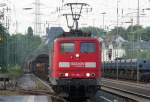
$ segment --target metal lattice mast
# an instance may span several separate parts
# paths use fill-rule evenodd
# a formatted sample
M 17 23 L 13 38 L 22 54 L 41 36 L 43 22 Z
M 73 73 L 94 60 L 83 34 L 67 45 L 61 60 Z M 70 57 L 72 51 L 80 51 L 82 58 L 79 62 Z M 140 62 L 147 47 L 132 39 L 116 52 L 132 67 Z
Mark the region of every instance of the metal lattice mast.
M 9 6 L 10 6 L 10 5 L 9 1 L 4 2 L 6 3 L 0 3 L 0 7 L 2 7 L 2 9 L 0 11 L 0 23 L 2 23 L 5 27 L 8 31 L 9 30 L 10 20 L 11 16 L 10 11 L 11 10 Z
M 40 7 L 41 3 L 40 5 L 40 0 L 35 0 L 35 17 L 34 30 L 34 34 L 36 35 L 40 35 L 41 31 L 41 20 L 40 13 L 41 15 L 40 11 Z
M 138 0 L 138 2 L 137 6 L 138 4 L 137 9 L 137 25 L 140 25 L 140 1 Z
M 118 4 L 119 6 L 119 0 L 117 0 L 117 37 L 116 38 L 120 37 L 119 36 L 119 32 L 118 29 L 119 17 L 118 19 L 119 14 L 118 13 L 119 9 Z M 118 66 L 118 60 L 117 63 L 117 81 L 118 79 L 118 73 L 119 75 Z M 117 44 L 117 48 L 116 46 L 117 50 L 117 59 L 118 57 L 118 41 Z

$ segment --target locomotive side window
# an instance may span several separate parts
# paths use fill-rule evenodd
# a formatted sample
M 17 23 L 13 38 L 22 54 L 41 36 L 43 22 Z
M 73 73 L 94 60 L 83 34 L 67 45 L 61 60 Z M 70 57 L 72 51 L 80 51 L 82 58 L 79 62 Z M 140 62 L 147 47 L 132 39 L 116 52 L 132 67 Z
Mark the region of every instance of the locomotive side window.
M 91 53 L 96 51 L 96 43 L 86 42 L 82 42 L 80 45 L 80 52 L 85 53 Z
M 74 52 L 74 43 L 61 43 L 61 52 Z

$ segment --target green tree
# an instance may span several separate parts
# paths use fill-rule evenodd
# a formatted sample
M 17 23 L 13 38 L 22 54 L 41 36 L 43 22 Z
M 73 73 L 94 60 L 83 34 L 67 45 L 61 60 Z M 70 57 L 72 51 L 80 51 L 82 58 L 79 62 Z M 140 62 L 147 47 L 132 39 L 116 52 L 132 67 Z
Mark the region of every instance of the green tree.
M 12 65 L 19 64 L 17 65 L 22 65 L 24 62 L 26 57 L 31 53 L 37 48 L 38 48 L 38 47 L 41 43 L 41 38 L 38 36 L 29 37 L 28 35 L 18 34 L 14 34 L 16 35 L 12 35 L 9 40 L 9 50 L 10 54 L 9 63 Z
M 0 44 L 4 43 L 7 39 L 7 38 L 9 35 L 9 34 L 6 28 L 0 23 Z
M 140 25 L 132 25 L 134 26 L 130 25 L 127 29 L 127 31 L 128 33 L 137 31 L 138 30 L 144 28 Z
M 141 31 L 140 34 L 142 40 L 146 41 L 150 41 L 150 27 L 147 27 Z
M 134 26 L 129 26 L 126 31 L 127 31 L 128 40 L 134 40 L 135 41 L 139 39 L 140 35 L 141 32 L 142 34 L 141 30 L 142 32 L 144 28 L 140 25 L 132 25 Z
M 28 27 L 27 31 L 27 35 L 31 37 L 33 36 L 33 31 L 32 27 Z
M 90 33 L 95 36 L 103 36 L 106 32 L 104 30 L 97 27 L 93 27 L 89 26 L 90 27 L 84 27 L 80 29 L 84 32 Z
M 8 53 L 6 52 L 8 52 L 7 47 L 7 39 L 9 38 L 9 34 L 6 28 L 0 23 L 0 73 L 1 71 L 4 72 L 6 70 L 7 66 L 7 57 Z
M 117 27 L 119 28 L 116 27 L 110 31 L 109 34 L 112 36 L 116 36 L 117 34 L 117 28 L 118 30 L 118 35 L 122 36 L 123 38 L 127 40 L 128 38 L 126 29 L 122 27 Z
M 131 33 L 135 34 L 134 35 L 134 39 L 137 40 L 141 40 L 139 39 L 146 41 L 150 41 L 150 27 L 145 27 L 147 28 L 142 28 L 138 29 Z

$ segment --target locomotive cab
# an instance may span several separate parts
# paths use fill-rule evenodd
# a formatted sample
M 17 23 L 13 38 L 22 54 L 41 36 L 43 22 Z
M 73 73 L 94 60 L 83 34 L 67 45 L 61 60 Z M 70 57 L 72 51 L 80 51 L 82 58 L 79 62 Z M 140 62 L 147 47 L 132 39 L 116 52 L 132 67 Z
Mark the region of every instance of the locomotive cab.
M 53 54 L 51 58 L 52 64 L 52 65 L 49 69 L 51 70 L 50 81 L 51 81 L 53 86 L 57 87 L 57 90 L 64 90 L 62 91 L 70 94 L 71 92 L 71 95 L 73 91 L 71 91 L 72 88 L 79 91 L 76 94 L 80 95 L 81 91 L 80 89 L 81 89 L 85 96 L 88 97 L 95 93 L 100 83 L 99 79 L 101 75 L 100 70 L 101 63 L 100 57 L 101 59 L 100 50 L 100 43 L 96 38 L 84 37 L 66 37 L 64 38 L 63 37 L 55 39 L 54 43 Z M 85 95 L 85 93 L 89 93 L 87 94 Z M 88 91 L 90 92 L 85 92 Z

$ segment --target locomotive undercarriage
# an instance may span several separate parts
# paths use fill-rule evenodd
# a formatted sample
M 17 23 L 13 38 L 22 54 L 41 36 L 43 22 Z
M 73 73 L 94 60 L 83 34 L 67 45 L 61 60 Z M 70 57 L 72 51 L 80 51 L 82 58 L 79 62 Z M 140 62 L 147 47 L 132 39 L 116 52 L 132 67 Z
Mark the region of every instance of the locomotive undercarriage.
M 62 95 L 63 92 L 63 94 L 67 94 L 66 96 L 62 96 L 65 97 L 80 98 L 80 97 L 83 98 L 83 97 L 86 98 L 90 98 L 94 96 L 98 90 L 99 88 L 100 90 L 100 85 L 99 85 L 97 80 L 95 79 L 69 79 L 63 78 L 65 79 L 58 79 L 60 80 L 56 79 L 57 80 L 53 79 L 51 80 L 53 89 L 56 93 Z

